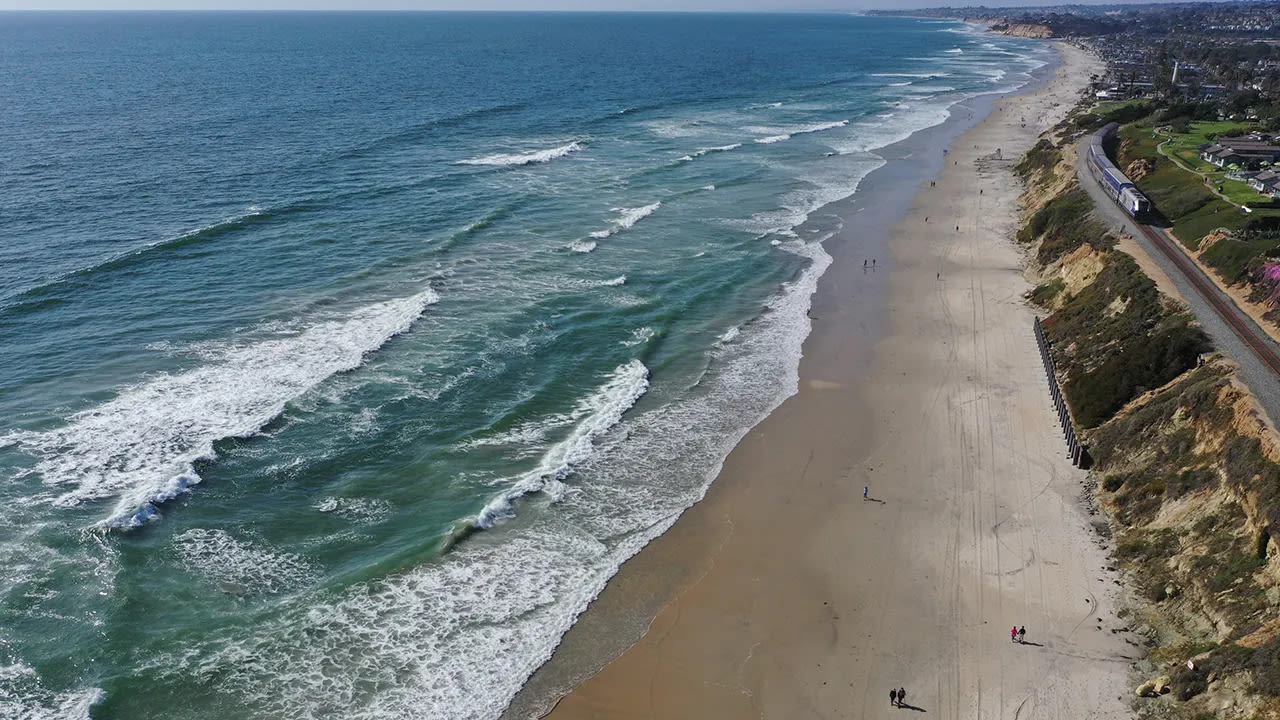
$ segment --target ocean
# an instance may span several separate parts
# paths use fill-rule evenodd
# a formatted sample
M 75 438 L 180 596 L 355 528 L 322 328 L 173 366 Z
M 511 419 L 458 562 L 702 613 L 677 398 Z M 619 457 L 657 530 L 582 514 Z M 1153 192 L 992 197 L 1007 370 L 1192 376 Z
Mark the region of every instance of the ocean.
M 699 499 L 740 437 L 795 390 L 811 292 L 831 260 L 822 245 L 844 222 L 830 208 L 884 162 L 875 151 L 944 121 L 957 101 L 1021 87 L 1052 55 L 1041 43 L 984 34 L 957 22 L 845 15 L 345 13 L 0 14 L 0 598 L 0 718 L 496 718 L 616 569 Z

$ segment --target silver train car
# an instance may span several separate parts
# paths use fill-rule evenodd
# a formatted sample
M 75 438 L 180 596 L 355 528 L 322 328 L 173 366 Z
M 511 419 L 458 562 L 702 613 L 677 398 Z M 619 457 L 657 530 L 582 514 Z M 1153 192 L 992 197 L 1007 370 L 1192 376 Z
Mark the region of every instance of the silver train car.
M 1089 147 L 1087 164 L 1091 173 L 1111 198 L 1132 217 L 1140 219 L 1148 215 L 1151 210 L 1150 202 L 1107 156 L 1103 144 L 1105 139 L 1115 133 L 1119 123 L 1109 123 L 1091 137 Z

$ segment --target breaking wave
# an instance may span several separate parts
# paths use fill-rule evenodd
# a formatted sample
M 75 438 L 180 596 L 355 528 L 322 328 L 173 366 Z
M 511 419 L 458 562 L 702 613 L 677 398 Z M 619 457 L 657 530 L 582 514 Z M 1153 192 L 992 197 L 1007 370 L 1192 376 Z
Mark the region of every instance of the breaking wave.
M 365 356 L 408 328 L 439 296 L 430 289 L 412 296 L 365 306 L 346 319 L 323 322 L 291 335 L 236 344 L 215 350 L 212 361 L 184 372 L 162 374 L 123 390 L 112 400 L 73 414 L 65 425 L 45 431 L 20 431 L 0 437 L 0 444 L 16 444 L 39 459 L 31 471 L 41 476 L 46 485 L 57 489 L 52 504 L 65 507 L 113 497 L 116 504 L 99 524 L 108 527 L 133 527 L 156 517 L 158 505 L 184 493 L 201 480 L 194 467 L 197 461 L 215 459 L 214 443 L 224 438 L 251 436 L 281 413 L 287 403 L 333 375 L 359 367 Z
M 615 369 L 609 380 L 594 393 L 579 402 L 574 412 L 576 424 L 567 437 L 554 445 L 543 455 L 537 467 L 516 478 L 509 488 L 490 501 L 472 521 L 472 525 L 481 529 L 490 528 L 497 520 L 514 514 L 514 502 L 520 497 L 537 492 L 545 492 L 555 500 L 561 495 L 563 486 L 562 480 L 572 473 L 575 466 L 590 457 L 594 448 L 594 441 L 619 422 L 624 414 L 649 388 L 649 371 L 639 360 L 634 360 Z
M 763 144 L 771 144 L 791 139 L 795 135 L 820 132 L 848 125 L 848 120 L 835 121 L 805 125 L 789 128 L 764 128 L 760 127 L 746 128 L 751 131 L 766 133 L 777 133 L 755 139 L 755 142 Z
M 607 238 L 632 227 L 642 219 L 650 215 L 659 209 L 663 203 L 659 201 L 645 206 L 634 208 L 613 208 L 613 211 L 619 213 L 618 217 L 614 220 L 612 226 L 606 229 L 590 233 L 590 237 L 598 240 Z
M 466 160 L 459 161 L 458 164 L 484 166 L 520 166 L 532 164 L 546 163 L 584 149 L 584 145 L 576 141 L 557 147 L 548 149 L 509 154 L 494 154 Z

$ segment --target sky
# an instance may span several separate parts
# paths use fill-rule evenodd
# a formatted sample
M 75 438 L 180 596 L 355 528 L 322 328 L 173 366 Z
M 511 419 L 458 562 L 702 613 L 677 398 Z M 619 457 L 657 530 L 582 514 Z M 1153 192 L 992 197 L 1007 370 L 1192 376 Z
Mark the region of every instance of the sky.
M 1062 4 L 1063 0 L 950 0 L 795 0 L 0 0 L 0 10 L 325 10 L 561 10 L 594 11 L 853 11 L 877 8 L 909 8 L 984 4 L 990 7 Z M 1129 0 L 1129 2 L 1148 2 L 1152 0 Z

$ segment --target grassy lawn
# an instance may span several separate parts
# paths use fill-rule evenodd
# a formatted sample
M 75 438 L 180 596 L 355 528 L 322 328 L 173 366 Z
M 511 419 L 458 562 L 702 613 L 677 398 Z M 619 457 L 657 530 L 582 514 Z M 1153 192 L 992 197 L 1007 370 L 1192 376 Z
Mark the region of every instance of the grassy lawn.
M 1194 149 L 1200 145 L 1211 141 L 1208 137 L 1209 135 L 1220 136 L 1224 133 L 1239 130 L 1249 131 L 1257 126 L 1253 123 L 1242 123 L 1234 121 L 1212 122 L 1205 121 L 1190 123 L 1188 133 L 1172 133 L 1173 141 L 1188 145 Z
M 1217 188 L 1233 202 L 1241 205 L 1269 207 L 1273 205 L 1270 199 L 1260 195 L 1245 182 L 1226 179 L 1227 170 L 1219 168 L 1199 158 L 1199 147 L 1212 141 L 1209 136 L 1218 137 L 1229 131 L 1252 129 L 1253 125 L 1234 122 L 1198 122 L 1191 124 L 1188 133 L 1172 133 L 1164 146 L 1165 152 L 1193 170 L 1203 173 L 1210 177 Z
M 1233 202 L 1253 208 L 1267 208 L 1276 206 L 1273 199 L 1261 195 L 1246 183 L 1242 181 L 1222 179 L 1218 189 L 1222 192 Z
M 1204 186 L 1200 177 L 1180 168 L 1165 158 L 1160 157 L 1155 147 L 1167 138 L 1153 135 L 1152 127 L 1127 126 L 1121 129 L 1121 136 L 1130 142 L 1120 160 L 1122 166 L 1140 157 L 1155 159 L 1156 170 L 1136 183 L 1171 224 L 1171 231 L 1182 243 L 1195 250 L 1203 236 L 1217 228 L 1237 229 L 1251 216 L 1218 198 Z M 1240 127 L 1239 123 L 1193 123 L 1191 132 L 1174 135 L 1163 148 L 1192 167 L 1208 166 L 1196 158 L 1199 145 L 1208 141 L 1205 135 Z M 1252 216 L 1280 215 L 1280 211 L 1270 199 L 1262 197 L 1242 182 L 1224 180 L 1225 171 L 1215 169 L 1209 176 L 1222 183 L 1220 189 L 1232 200 L 1255 208 Z

